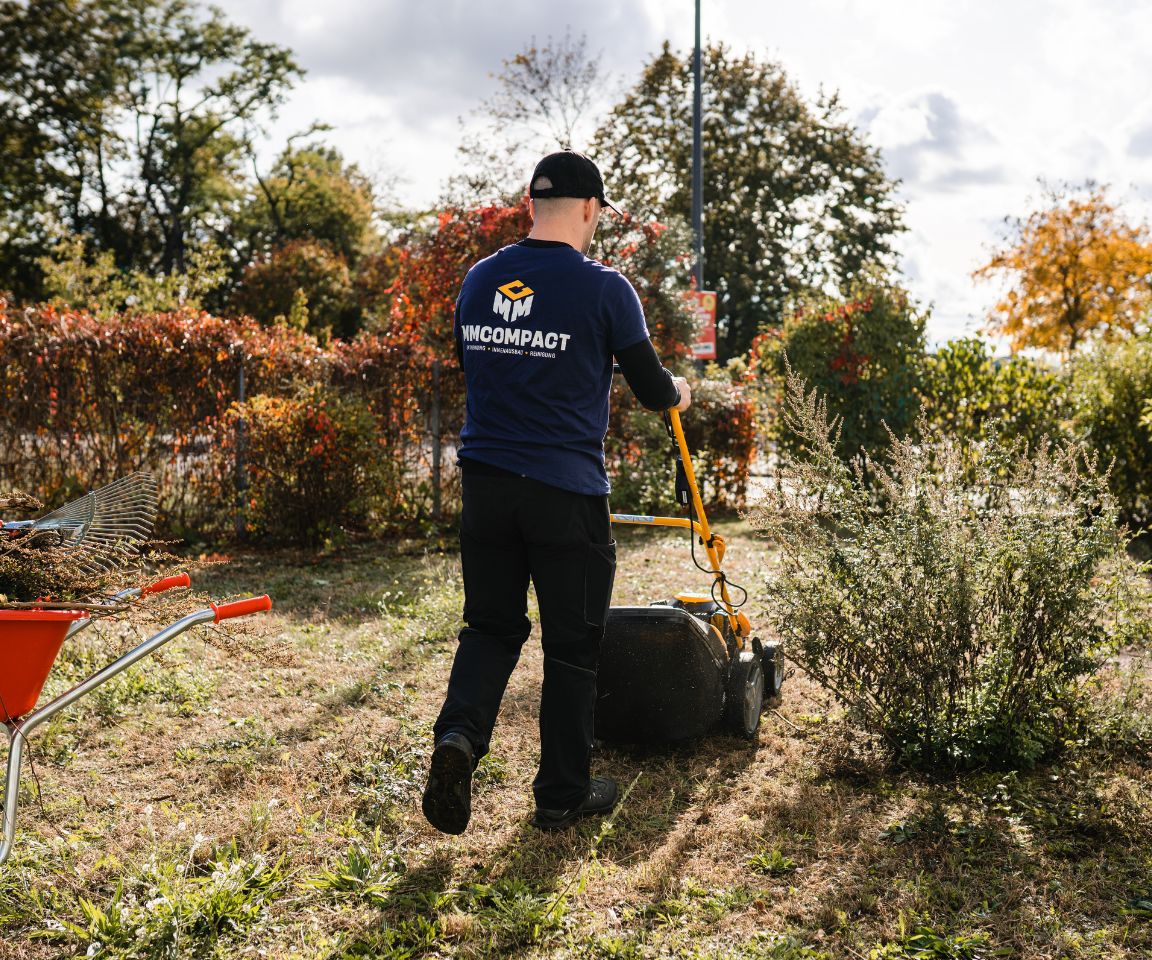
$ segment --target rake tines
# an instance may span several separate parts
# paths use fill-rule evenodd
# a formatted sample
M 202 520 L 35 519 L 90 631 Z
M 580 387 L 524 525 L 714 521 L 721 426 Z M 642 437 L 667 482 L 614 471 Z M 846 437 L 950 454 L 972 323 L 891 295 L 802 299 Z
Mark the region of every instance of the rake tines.
M 153 476 L 143 473 L 134 473 L 86 495 L 31 523 L 23 532 L 33 536 L 53 532 L 58 538 L 57 545 L 84 554 L 84 564 L 105 571 L 122 564 L 135 556 L 138 545 L 151 537 L 157 510 L 157 483 Z

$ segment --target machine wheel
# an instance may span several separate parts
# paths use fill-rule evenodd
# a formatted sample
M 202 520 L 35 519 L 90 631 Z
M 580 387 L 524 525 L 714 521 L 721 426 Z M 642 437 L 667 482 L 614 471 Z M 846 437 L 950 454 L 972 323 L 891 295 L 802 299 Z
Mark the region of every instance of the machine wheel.
M 764 671 L 765 703 L 778 700 L 781 695 L 781 690 L 784 679 L 784 658 L 779 644 L 773 643 L 767 643 L 763 645 L 761 657 Z
M 765 679 L 761 658 L 749 653 L 743 655 L 731 664 L 725 699 L 724 724 L 729 733 L 751 740 L 755 738 L 759 727 L 765 692 Z

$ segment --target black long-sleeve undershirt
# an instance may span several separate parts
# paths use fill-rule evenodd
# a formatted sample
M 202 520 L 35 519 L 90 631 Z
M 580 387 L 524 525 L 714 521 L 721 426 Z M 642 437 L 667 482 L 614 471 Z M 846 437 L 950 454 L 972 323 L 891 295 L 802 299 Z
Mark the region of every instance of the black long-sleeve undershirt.
M 642 406 L 650 410 L 665 410 L 678 404 L 680 400 L 680 390 L 673 381 L 671 373 L 663 367 L 650 339 L 645 339 L 616 353 L 616 359 L 628 385 Z

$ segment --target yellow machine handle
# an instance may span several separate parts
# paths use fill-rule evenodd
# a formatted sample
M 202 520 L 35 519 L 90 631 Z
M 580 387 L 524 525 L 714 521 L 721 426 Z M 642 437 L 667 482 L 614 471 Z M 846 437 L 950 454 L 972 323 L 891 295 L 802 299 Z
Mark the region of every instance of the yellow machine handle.
M 673 408 L 664 412 L 672 435 L 677 445 L 690 491 L 693 512 L 697 519 L 649 516 L 626 514 L 611 514 L 611 520 L 616 523 L 662 526 L 689 527 L 698 536 L 706 551 L 715 583 L 719 582 L 721 602 L 740 650 L 745 650 L 750 632 L 747 618 L 738 616 L 729 596 L 727 582 L 722 570 L 724 547 L 723 538 L 712 533 L 706 515 L 683 430 L 679 411 Z
M 746 641 L 728 592 L 727 582 L 722 570 L 722 545 L 718 550 L 716 540 L 711 533 L 683 430 L 679 411 L 674 408 L 667 411 L 675 440 L 679 449 L 692 498 L 694 511 L 701 531 L 700 537 L 706 550 L 715 579 L 720 585 L 721 601 L 727 613 L 734 636 L 738 638 L 739 647 L 743 651 Z

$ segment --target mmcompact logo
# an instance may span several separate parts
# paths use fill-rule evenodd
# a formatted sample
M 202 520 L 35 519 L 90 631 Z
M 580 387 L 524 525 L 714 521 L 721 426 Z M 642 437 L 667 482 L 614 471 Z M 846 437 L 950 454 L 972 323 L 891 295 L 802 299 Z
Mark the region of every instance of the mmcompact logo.
M 504 320 L 514 322 L 520 318 L 529 316 L 532 307 L 534 291 L 519 280 L 514 280 L 497 288 L 493 305 L 493 312 L 501 315 Z

